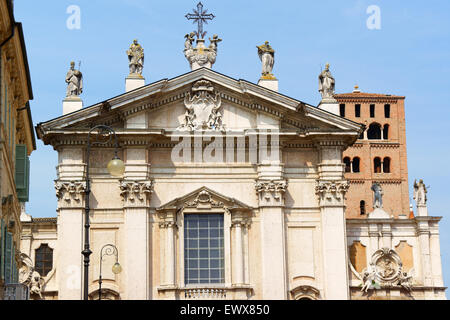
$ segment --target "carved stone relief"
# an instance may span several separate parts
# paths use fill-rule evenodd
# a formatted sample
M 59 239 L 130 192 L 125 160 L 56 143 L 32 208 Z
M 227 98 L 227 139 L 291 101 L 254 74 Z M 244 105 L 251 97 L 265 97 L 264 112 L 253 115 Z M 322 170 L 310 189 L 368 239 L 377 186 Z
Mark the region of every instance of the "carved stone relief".
M 275 181 L 274 179 L 269 181 L 256 181 L 255 186 L 256 191 L 259 197 L 260 205 L 284 205 L 284 195 L 287 189 L 288 183 L 284 180 Z
M 319 197 L 320 203 L 321 206 L 326 205 L 332 205 L 339 206 L 344 205 L 345 198 L 345 194 L 346 194 L 349 188 L 349 184 L 345 181 L 320 181 L 316 187 L 316 193 Z
M 135 204 L 133 205 L 141 204 L 145 204 L 147 200 L 150 200 L 150 195 L 153 191 L 153 181 L 121 181 L 120 184 L 121 196 L 123 201 L 130 205 Z
M 62 205 L 77 205 L 81 204 L 82 199 L 82 195 L 84 194 L 86 187 L 86 181 L 66 181 L 68 182 L 60 181 L 55 181 L 56 196 Z

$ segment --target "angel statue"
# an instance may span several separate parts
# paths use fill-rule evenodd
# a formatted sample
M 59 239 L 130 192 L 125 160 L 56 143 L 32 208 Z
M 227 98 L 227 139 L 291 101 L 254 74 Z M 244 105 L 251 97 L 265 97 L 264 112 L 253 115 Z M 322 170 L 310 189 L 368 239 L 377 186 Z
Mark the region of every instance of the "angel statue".
M 319 76 L 319 91 L 322 95 L 322 99 L 334 99 L 333 96 L 335 92 L 335 80 L 331 73 L 329 69 L 330 66 L 327 62 L 325 69 L 326 70 L 323 70 Z
M 268 41 L 266 41 L 265 44 L 261 45 L 262 46 L 257 46 L 258 50 L 258 54 L 260 59 L 262 63 L 262 77 L 266 79 L 275 79 L 275 78 L 272 73 L 273 68 L 274 64 L 274 60 L 275 52 L 270 45 Z
M 376 273 L 374 269 L 370 268 L 368 270 L 364 270 L 362 279 L 363 285 L 361 291 L 363 291 L 367 293 L 369 289 L 374 288 L 372 287 L 377 286 L 376 281 Z
M 212 40 L 210 37 L 209 39 L 211 44 L 210 44 L 209 48 L 213 50 L 215 52 L 217 52 L 217 43 L 221 42 L 223 40 L 219 38 L 217 34 L 214 34 Z
M 194 32 L 189 33 L 191 34 L 186 34 L 185 36 L 186 40 L 185 43 L 185 47 L 184 51 L 191 50 L 193 49 L 193 42 L 195 38 L 196 33 Z
M 414 189 L 413 198 L 416 202 L 418 206 L 425 206 L 427 201 L 427 195 L 426 197 L 427 192 L 427 188 L 424 183 L 422 179 L 421 178 L 417 184 L 417 180 L 415 180 L 414 185 Z
M 68 86 L 67 87 L 66 97 L 75 97 L 80 95 L 83 91 L 83 78 L 82 73 L 78 70 L 75 69 L 75 62 L 72 61 L 70 64 L 70 70 L 67 72 L 65 80 Z
M 144 64 L 144 50 L 140 44 L 139 45 L 138 40 L 135 39 L 126 53 L 127 53 L 129 61 L 130 74 L 137 74 L 142 75 Z

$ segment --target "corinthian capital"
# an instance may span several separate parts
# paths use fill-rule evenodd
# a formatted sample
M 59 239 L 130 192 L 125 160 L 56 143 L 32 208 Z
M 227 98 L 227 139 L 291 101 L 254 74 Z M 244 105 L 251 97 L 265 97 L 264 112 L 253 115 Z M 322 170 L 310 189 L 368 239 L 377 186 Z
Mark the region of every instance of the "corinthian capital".
M 316 193 L 319 197 L 320 203 L 321 206 L 325 205 L 340 206 L 344 205 L 345 195 L 349 189 L 349 185 L 347 181 L 320 181 L 316 187 Z
M 123 200 L 124 201 L 130 204 L 145 204 L 150 195 L 153 191 L 153 181 L 121 181 L 120 184 L 121 195 Z
M 55 181 L 55 185 L 56 195 L 59 201 L 63 201 L 66 205 L 75 204 L 80 204 L 82 200 L 82 194 L 84 194 L 86 187 L 86 181 Z
M 260 205 L 283 205 L 283 196 L 287 189 L 287 181 L 283 180 L 277 180 L 279 181 L 272 180 L 264 181 L 263 180 L 255 182 L 255 188 L 258 195 L 259 195 Z

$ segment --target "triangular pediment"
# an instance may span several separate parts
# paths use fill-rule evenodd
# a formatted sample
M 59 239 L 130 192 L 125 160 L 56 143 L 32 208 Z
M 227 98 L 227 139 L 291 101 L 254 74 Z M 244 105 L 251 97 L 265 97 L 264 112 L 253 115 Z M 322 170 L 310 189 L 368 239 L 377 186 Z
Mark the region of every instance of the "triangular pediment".
M 133 117 L 145 112 L 151 114 L 150 119 L 158 119 L 158 112 L 163 114 L 169 112 L 169 108 L 176 106 L 179 108 L 174 112 L 176 119 L 171 119 L 178 124 L 183 118 L 185 112 L 183 102 L 197 83 L 204 81 L 209 82 L 224 103 L 231 109 L 240 111 L 241 118 L 249 118 L 257 115 L 273 123 L 279 121 L 279 129 L 294 130 L 308 132 L 318 132 L 322 131 L 331 132 L 353 132 L 354 136 L 363 127 L 357 123 L 322 110 L 316 107 L 247 81 L 234 79 L 209 69 L 202 68 L 174 78 L 161 80 L 80 110 L 46 122 L 38 124 L 37 129 L 38 136 L 42 139 L 48 132 L 72 132 L 78 129 L 87 129 L 99 124 L 104 124 L 126 131 L 124 124 L 129 117 Z M 153 130 L 170 131 L 175 129 L 173 123 L 166 126 L 150 121 L 148 129 Z M 244 123 L 244 129 L 252 129 L 257 127 L 252 122 Z M 228 112 L 233 115 L 232 111 Z
M 182 208 L 194 208 L 202 210 L 208 209 L 221 208 L 225 208 L 231 210 L 238 209 L 244 211 L 252 210 L 253 208 L 235 199 L 221 194 L 213 190 L 206 187 L 202 187 L 181 197 L 179 197 L 157 208 L 157 211 L 178 210 Z

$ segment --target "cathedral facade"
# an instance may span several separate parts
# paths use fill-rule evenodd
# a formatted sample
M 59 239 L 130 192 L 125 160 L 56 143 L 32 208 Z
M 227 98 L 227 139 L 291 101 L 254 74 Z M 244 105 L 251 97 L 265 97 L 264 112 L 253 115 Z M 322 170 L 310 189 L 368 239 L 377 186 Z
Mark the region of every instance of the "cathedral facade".
M 146 85 L 142 76 L 143 50 L 135 40 L 127 52 L 130 63 L 130 74 L 126 80 L 126 93 L 83 109 L 81 99 L 82 74 L 72 67 L 67 76 L 68 90 L 61 117 L 37 124 L 36 131 L 39 138 L 58 153 L 57 179 L 55 185 L 58 204 L 56 219 L 34 219 L 24 213 L 21 252 L 29 257 L 29 264 L 23 272 L 47 265 L 33 292 L 36 299 L 82 299 L 85 280 L 89 299 L 122 299 L 126 300 L 191 299 L 345 300 L 352 299 L 445 299 L 440 258 L 438 219 L 427 215 L 425 198 L 426 188 L 422 182 L 415 183 L 420 215 L 410 218 L 409 203 L 394 204 L 408 189 L 407 175 L 399 174 L 403 191 L 391 190 L 384 181 L 372 177 L 362 179 L 367 186 L 361 199 L 355 177 L 348 177 L 347 157 L 367 133 L 368 126 L 339 114 L 344 97 L 334 94 L 335 81 L 328 66 L 319 78 L 322 101 L 317 107 L 278 92 L 278 81 L 272 73 L 275 52 L 268 42 L 258 47 L 263 72 L 258 84 L 231 78 L 212 70 L 220 39 L 214 35 L 208 48 L 200 30 L 195 41 L 195 33 L 186 35 L 185 54 L 192 72 Z M 89 215 L 88 237 L 91 255 L 86 279 L 84 273 L 85 215 L 87 207 Z M 117 157 L 124 161 L 124 173 L 119 177 L 111 176 L 107 169 L 109 161 Z M 366 201 L 364 215 L 360 214 L 360 201 Z M 108 245 L 115 250 L 105 255 L 103 249 Z M 95 128 L 112 128 L 109 134 Z M 108 138 L 112 131 L 117 141 Z M 88 138 L 92 148 L 87 150 Z

